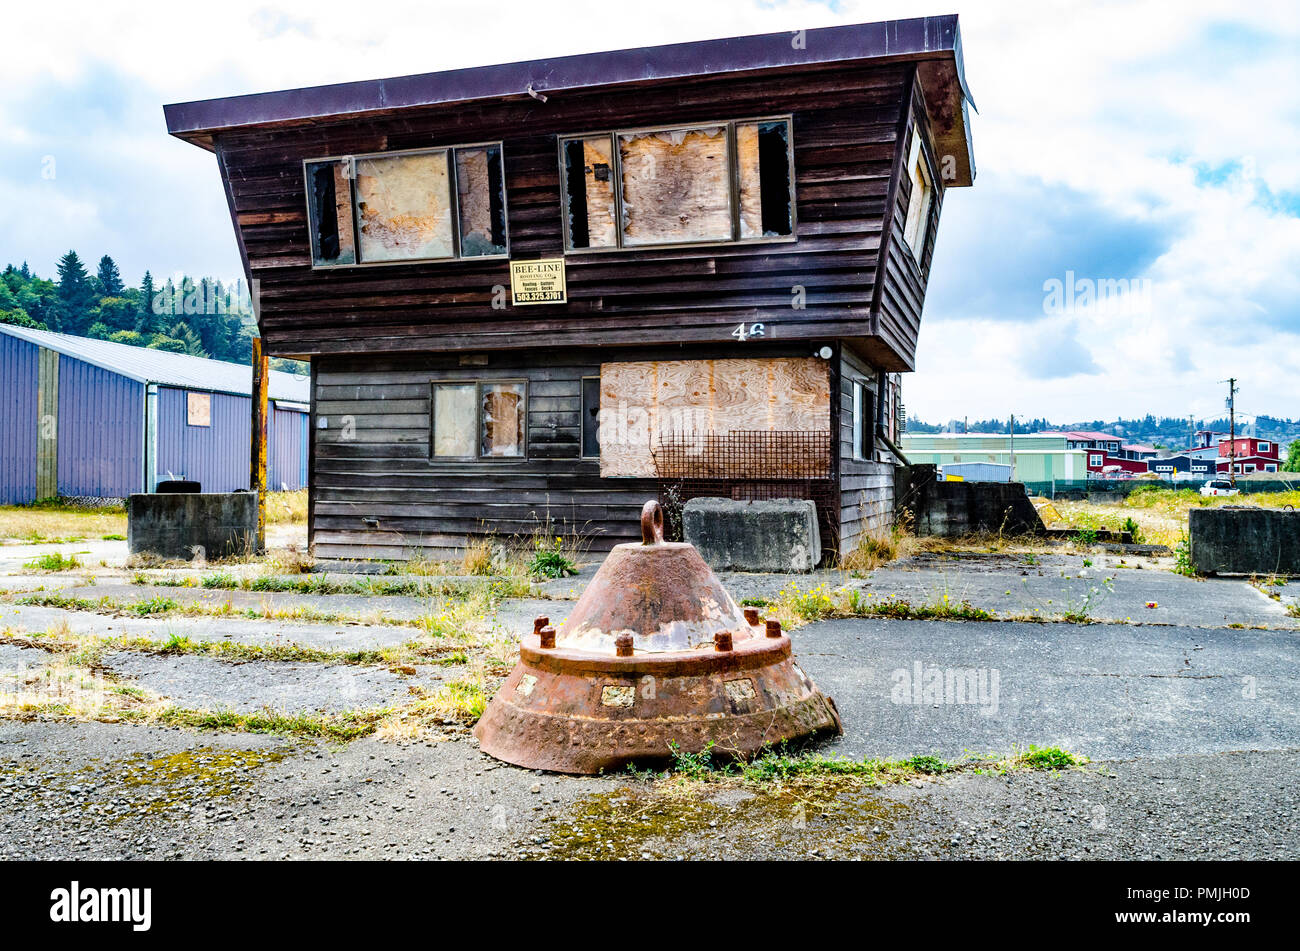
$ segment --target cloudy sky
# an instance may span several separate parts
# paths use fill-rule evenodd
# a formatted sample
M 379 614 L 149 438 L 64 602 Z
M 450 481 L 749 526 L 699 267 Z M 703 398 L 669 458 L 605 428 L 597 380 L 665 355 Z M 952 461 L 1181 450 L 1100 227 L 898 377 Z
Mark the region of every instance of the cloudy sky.
M 499 0 L 288 4 L 226 0 L 221 4 L 107 2 L 18 5 L 5 11 L 7 45 L 0 64 L 0 262 L 25 260 L 49 277 L 60 254 L 71 247 L 91 261 L 109 252 L 134 284 L 148 267 L 156 276 L 184 271 L 234 279 L 241 269 L 213 157 L 164 134 L 162 103 L 639 45 L 952 12 L 960 13 L 968 80 L 980 111 L 972 120 L 978 174 L 975 188 L 954 190 L 946 197 L 915 373 L 905 381 L 908 410 L 930 420 L 1017 413 L 1065 422 L 1146 413 L 1212 416 L 1221 412 L 1225 377 L 1238 376 L 1245 412 L 1300 417 L 1300 4 L 1279 2 L 1067 2 L 723 0 L 657 0 L 652 4 Z

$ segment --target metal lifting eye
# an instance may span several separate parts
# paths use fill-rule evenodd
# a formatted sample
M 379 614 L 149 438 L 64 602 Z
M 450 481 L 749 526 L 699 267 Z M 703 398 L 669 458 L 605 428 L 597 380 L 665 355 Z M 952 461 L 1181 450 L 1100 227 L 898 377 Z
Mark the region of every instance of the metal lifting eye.
M 663 543 L 664 539 L 663 532 L 663 512 L 660 503 L 655 500 L 648 500 L 643 507 L 641 518 L 642 535 L 644 544 L 649 545 Z

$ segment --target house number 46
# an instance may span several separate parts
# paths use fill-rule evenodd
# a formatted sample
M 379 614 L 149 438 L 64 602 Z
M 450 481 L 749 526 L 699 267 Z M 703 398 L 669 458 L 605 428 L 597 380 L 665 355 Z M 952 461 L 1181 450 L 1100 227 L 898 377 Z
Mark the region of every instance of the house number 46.
M 750 338 L 761 337 L 765 337 L 765 324 L 761 323 L 755 323 L 747 325 L 744 323 L 740 323 L 731 335 L 742 342 Z

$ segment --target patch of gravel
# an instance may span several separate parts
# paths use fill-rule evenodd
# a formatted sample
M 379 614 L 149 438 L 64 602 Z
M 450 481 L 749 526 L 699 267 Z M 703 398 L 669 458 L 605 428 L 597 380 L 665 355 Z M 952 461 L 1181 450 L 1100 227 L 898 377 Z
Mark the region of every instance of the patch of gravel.
M 1080 770 L 982 775 L 962 773 L 878 788 L 832 784 L 820 790 L 710 786 L 666 796 L 632 777 L 567 777 L 511 768 L 486 757 L 464 733 L 443 742 L 389 743 L 367 738 L 342 748 L 319 742 L 122 725 L 0 722 L 0 857 L 46 859 L 89 858 L 281 859 L 326 858 L 883 859 L 1300 859 L 1300 751 L 1248 752 L 1093 764 Z

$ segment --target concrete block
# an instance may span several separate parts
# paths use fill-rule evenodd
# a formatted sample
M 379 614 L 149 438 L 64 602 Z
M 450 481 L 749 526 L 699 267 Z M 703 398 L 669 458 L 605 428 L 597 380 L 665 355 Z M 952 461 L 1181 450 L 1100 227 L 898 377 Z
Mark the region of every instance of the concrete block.
M 1041 534 L 1045 531 L 1043 521 L 1026 493 L 1024 483 L 960 482 L 935 482 L 933 465 L 919 464 L 900 471 L 896 479 L 896 506 L 911 513 L 916 534 L 946 537 L 955 537 L 976 532 L 999 533 L 1010 536 L 1025 534 Z
M 1231 506 L 1210 508 L 1193 508 L 1189 513 L 1189 537 L 1191 561 L 1198 572 L 1205 574 L 1257 574 L 1300 575 L 1300 511 Z
M 257 496 L 254 492 L 228 493 L 156 493 L 131 495 L 127 501 L 129 553 L 133 554 L 150 553 L 163 558 L 189 560 L 196 554 L 195 547 L 199 545 L 205 558 L 213 559 L 256 550 Z
M 820 562 L 822 547 L 815 503 L 810 500 L 734 500 L 722 498 L 704 497 L 688 500 L 683 511 L 683 532 L 685 540 L 696 547 L 706 562 L 716 570 L 768 572 L 809 572 Z

